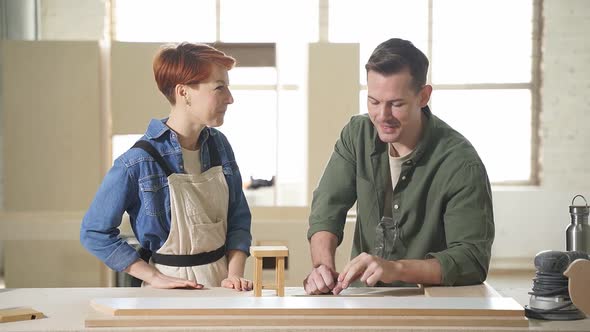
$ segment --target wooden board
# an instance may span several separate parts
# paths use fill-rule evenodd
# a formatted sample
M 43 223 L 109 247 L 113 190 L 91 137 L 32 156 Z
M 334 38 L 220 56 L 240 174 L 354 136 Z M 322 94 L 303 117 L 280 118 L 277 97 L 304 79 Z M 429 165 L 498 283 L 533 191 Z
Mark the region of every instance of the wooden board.
M 40 319 L 45 317 L 43 313 L 33 309 L 29 307 L 19 307 L 17 308 L 10 308 L 0 309 L 0 322 L 4 323 L 5 322 Z
M 436 286 L 424 286 L 424 295 L 430 297 L 502 297 L 495 289 L 485 282 L 482 284 L 467 286 L 442 287 Z
M 202 315 L 274 315 L 321 315 L 344 316 L 348 315 L 387 316 L 499 316 L 524 317 L 524 310 L 513 298 L 490 298 L 472 297 L 468 298 L 448 297 L 341 297 L 333 296 L 331 297 L 224 297 L 174 298 L 155 297 L 149 298 L 99 298 L 91 301 L 91 306 L 99 312 L 115 316 Z
M 566 270 L 563 274 L 569 278 L 568 286 L 568 290 L 574 305 L 584 313 L 590 316 L 590 260 L 582 259 L 576 259 Z
M 252 317 L 240 316 L 157 316 L 144 317 L 132 316 L 110 316 L 102 314 L 91 314 L 85 320 L 85 327 L 161 327 L 184 326 L 238 326 L 242 327 L 263 326 L 328 326 L 332 327 L 341 326 L 380 326 L 384 327 L 401 326 L 428 326 L 487 327 L 528 327 L 528 321 L 525 317 L 487 316 L 452 317 L 448 316 L 350 316 L 259 316 Z

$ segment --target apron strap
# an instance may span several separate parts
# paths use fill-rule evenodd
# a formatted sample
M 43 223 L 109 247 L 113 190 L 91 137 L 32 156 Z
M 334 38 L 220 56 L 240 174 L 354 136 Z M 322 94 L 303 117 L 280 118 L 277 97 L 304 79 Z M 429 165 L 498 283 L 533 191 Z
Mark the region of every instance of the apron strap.
M 168 266 L 183 267 L 195 266 L 204 265 L 216 262 L 220 259 L 225 256 L 226 250 L 225 244 L 215 250 L 192 255 L 171 255 L 155 253 L 155 251 L 152 255 L 152 261 L 155 263 Z
M 166 162 L 157 150 L 148 142 L 144 140 L 139 140 L 131 147 L 134 148 L 138 148 L 142 149 L 152 156 L 155 160 L 165 172 L 166 176 L 170 176 L 173 173 Z

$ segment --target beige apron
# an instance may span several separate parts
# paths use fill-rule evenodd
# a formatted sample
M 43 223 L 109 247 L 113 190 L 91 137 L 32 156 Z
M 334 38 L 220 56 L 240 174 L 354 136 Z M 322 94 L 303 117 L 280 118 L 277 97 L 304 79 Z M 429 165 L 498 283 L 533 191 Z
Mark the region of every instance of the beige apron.
M 171 214 L 170 232 L 166 241 L 156 253 L 170 255 L 192 255 L 216 250 L 225 244 L 227 231 L 227 215 L 229 200 L 229 190 L 221 166 L 216 166 L 199 175 L 173 173 L 168 178 L 170 196 Z M 208 287 L 219 287 L 228 274 L 227 259 L 224 255 L 222 258 L 213 263 L 196 266 L 180 267 L 155 264 L 150 261 L 160 272 L 166 275 L 195 281 Z

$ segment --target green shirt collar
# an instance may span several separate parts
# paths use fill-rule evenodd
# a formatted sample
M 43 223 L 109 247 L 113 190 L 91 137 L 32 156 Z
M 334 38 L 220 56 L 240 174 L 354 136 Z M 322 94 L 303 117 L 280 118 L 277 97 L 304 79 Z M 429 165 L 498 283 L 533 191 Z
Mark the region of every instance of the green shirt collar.
M 433 138 L 433 134 L 435 126 L 435 120 L 433 116 L 432 118 L 432 113 L 428 106 L 424 106 L 422 110 L 426 116 L 426 123 L 424 127 L 424 131 L 423 135 L 418 144 L 414 150 L 410 159 L 405 162 L 410 165 L 415 164 L 420 160 L 428 146 L 430 142 Z M 387 153 L 387 143 L 380 140 L 377 130 L 375 130 L 374 145 L 373 151 L 371 154 L 371 156 L 379 155 L 383 153 Z

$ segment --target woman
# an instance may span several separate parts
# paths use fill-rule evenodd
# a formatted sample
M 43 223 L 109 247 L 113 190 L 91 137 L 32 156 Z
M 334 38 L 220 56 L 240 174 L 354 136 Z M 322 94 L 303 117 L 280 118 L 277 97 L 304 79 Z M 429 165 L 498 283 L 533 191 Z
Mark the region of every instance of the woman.
M 201 288 L 205 285 L 214 287 L 219 286 L 243 291 L 252 289 L 252 282 L 243 278 L 245 261 L 251 244 L 251 215 L 242 189 L 241 176 L 232 150 L 225 136 L 213 127 L 222 126 L 228 105 L 234 103 L 229 87 L 228 71 L 235 65 L 235 60 L 216 49 L 206 45 L 183 43 L 177 46 L 162 48 L 153 61 L 154 76 L 159 89 L 170 102 L 171 108 L 169 118 L 151 121 L 144 136 L 129 150 L 116 160 L 112 169 L 108 172 L 83 220 L 81 228 L 81 243 L 108 266 L 117 271 L 124 271 L 155 288 Z M 132 230 L 142 246 L 141 255 L 118 236 L 123 212 L 129 213 Z

